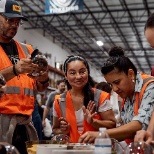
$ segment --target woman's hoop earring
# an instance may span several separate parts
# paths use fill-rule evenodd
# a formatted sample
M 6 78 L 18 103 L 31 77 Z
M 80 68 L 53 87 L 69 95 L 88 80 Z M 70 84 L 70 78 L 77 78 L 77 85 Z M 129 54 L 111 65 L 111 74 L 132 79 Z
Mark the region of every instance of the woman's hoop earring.
M 132 80 L 133 84 L 135 81 L 133 78 Z

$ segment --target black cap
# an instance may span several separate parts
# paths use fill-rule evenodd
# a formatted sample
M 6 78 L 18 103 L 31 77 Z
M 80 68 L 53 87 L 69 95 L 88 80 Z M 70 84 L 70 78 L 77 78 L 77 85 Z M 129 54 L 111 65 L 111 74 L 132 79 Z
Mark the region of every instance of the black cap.
M 28 21 L 28 19 L 23 16 L 22 17 L 22 13 L 21 6 L 18 4 L 19 3 L 13 0 L 0 0 L 0 13 L 1 13 L 5 16 L 9 18 L 20 18 L 25 21 Z

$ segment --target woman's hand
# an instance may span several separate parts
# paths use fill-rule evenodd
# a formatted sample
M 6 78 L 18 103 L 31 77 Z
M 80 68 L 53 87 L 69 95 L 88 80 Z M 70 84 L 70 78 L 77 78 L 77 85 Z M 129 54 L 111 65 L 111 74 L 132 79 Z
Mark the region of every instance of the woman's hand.
M 70 125 L 65 118 L 61 117 L 59 118 L 60 124 L 60 129 L 62 132 L 62 133 L 67 135 L 68 133 L 69 135 L 70 129 Z
M 43 128 L 46 127 L 46 123 L 44 119 L 42 122 L 42 126 Z
M 147 144 L 152 143 L 152 139 L 153 141 L 152 137 L 152 133 L 148 131 L 142 130 L 139 131 L 138 130 L 135 136 L 134 141 L 139 142 L 137 141 L 141 141 L 142 143 L 144 140 Z
M 99 133 L 100 132 L 91 131 L 89 131 L 80 136 L 79 140 L 77 141 L 80 143 L 93 143 L 96 137 L 98 137 Z
M 95 113 L 95 105 L 94 101 L 89 101 L 88 105 L 87 106 L 88 111 L 89 110 L 91 114 Z
M 92 124 L 94 119 L 93 118 L 97 113 L 95 111 L 95 105 L 94 101 L 89 101 L 88 105 L 87 106 L 87 110 L 84 105 L 83 107 L 82 107 L 84 115 L 85 120 L 90 124 Z

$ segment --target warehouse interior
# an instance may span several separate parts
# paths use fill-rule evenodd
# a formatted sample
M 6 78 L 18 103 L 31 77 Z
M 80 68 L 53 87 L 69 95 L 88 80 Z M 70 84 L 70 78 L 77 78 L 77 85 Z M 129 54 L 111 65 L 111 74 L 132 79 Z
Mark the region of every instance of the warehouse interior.
M 52 38 L 53 42 L 59 45 L 63 48 L 67 50 L 71 51 L 72 54 L 79 54 L 84 55 L 99 71 L 103 64 L 105 59 L 108 58 L 108 51 L 111 47 L 115 46 L 121 46 L 125 51 L 125 55 L 129 57 L 136 66 L 138 70 L 147 73 L 149 73 L 154 63 L 153 57 L 154 55 L 153 49 L 149 45 L 144 35 L 144 26 L 147 19 L 150 14 L 154 12 L 154 0 L 84 0 L 83 10 L 61 14 L 50 14 L 46 15 L 44 10 L 45 6 L 45 0 L 31 0 L 33 1 L 25 0 L 20 1 L 23 11 L 23 15 L 29 19 L 29 25 L 23 28 L 26 30 L 34 29 L 42 31 L 42 35 L 48 37 Z M 102 41 L 104 45 L 100 46 L 97 45 L 96 41 Z

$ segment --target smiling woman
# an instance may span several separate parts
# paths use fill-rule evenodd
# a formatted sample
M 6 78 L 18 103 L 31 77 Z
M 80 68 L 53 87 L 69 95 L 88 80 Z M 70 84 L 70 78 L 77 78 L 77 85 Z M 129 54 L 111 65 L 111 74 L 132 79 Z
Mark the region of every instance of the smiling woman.
M 56 134 L 65 134 L 70 136 L 70 141 L 74 143 L 78 142 L 79 137 L 85 132 L 89 130 L 98 130 L 100 126 L 101 127 L 111 128 L 115 127 L 116 123 L 116 122 L 110 101 L 109 100 L 109 94 L 100 90 L 93 88 L 94 86 L 94 82 L 90 75 L 90 71 L 89 66 L 85 58 L 81 56 L 70 56 L 65 60 L 64 65 L 64 70 L 67 87 L 68 91 L 60 95 L 60 99 L 56 99 L 54 103 L 54 107 L 53 116 L 54 114 L 53 123 L 53 133 Z

